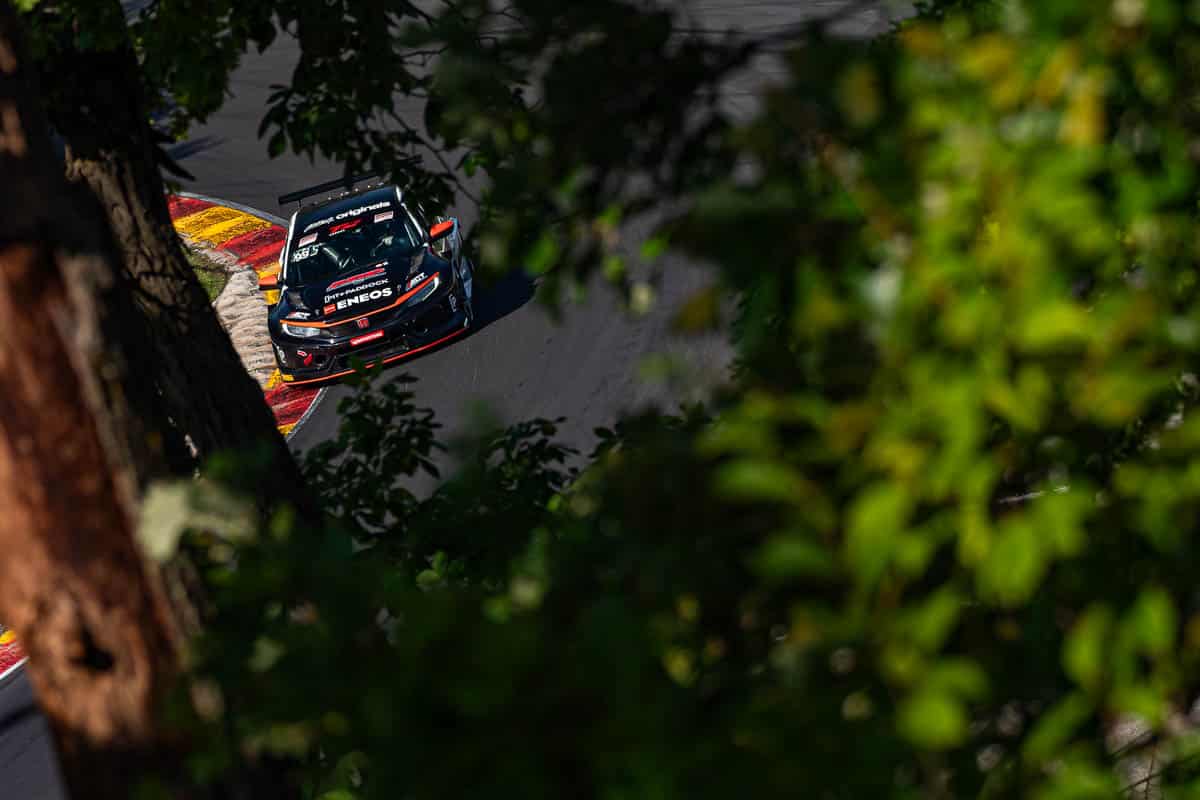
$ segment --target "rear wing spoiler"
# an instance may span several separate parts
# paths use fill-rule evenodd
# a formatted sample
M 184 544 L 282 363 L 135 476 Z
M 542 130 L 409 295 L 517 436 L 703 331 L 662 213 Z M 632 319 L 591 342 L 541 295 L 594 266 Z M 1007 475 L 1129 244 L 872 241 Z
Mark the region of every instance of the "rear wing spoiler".
M 298 202 L 306 198 L 321 194 L 341 188 L 350 191 L 356 183 L 372 178 L 380 177 L 378 173 L 367 173 L 361 175 L 349 176 L 319 184 L 293 192 L 278 196 L 278 202 L 280 206 L 293 202 Z

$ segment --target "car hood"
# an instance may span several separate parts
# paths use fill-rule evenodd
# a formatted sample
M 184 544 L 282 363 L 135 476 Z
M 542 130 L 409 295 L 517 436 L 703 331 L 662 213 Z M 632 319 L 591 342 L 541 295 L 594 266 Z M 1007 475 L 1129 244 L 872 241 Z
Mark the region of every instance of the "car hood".
M 289 305 L 296 309 L 302 304 L 309 312 L 308 318 L 328 322 L 351 318 L 394 304 L 411 287 L 448 265 L 444 261 L 423 248 L 411 256 L 383 259 L 363 265 L 325 282 L 309 284 L 299 289 L 287 289 Z

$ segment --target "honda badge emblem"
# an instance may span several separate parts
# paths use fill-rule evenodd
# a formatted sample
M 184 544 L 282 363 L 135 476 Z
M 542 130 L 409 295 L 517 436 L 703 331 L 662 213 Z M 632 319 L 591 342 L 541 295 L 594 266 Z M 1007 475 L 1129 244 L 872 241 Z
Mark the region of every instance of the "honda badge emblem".
M 357 325 L 359 329 L 363 329 L 367 328 L 369 324 L 369 320 L 366 318 L 362 318 L 357 321 Z

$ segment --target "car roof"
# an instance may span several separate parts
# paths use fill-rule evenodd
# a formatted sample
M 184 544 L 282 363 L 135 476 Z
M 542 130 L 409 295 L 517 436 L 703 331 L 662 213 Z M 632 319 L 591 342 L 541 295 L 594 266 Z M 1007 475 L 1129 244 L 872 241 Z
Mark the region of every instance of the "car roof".
M 338 197 L 326 202 L 303 207 L 298 212 L 296 218 L 296 224 L 299 229 L 314 220 L 319 219 L 351 209 L 362 205 L 385 201 L 395 203 L 398 195 L 396 187 L 392 186 L 378 186 L 369 189 Z

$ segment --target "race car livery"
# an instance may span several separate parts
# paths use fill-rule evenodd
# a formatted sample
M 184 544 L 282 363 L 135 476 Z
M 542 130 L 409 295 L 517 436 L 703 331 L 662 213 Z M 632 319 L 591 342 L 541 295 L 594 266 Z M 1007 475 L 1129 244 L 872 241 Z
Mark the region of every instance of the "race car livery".
M 261 290 L 278 290 L 278 301 L 270 308 L 268 326 L 276 360 L 285 383 L 302 384 L 333 379 L 352 372 L 354 358 L 366 363 L 389 362 L 425 351 L 466 332 L 473 321 L 472 293 L 473 269 L 462 251 L 458 220 L 445 219 L 428 228 L 406 204 L 400 189 L 394 186 L 381 186 L 349 194 L 298 211 L 291 217 L 287 240 L 280 257 L 280 274 L 260 279 Z M 301 192 L 280 199 L 302 197 Z

